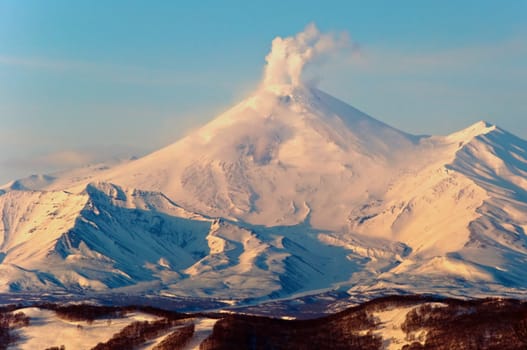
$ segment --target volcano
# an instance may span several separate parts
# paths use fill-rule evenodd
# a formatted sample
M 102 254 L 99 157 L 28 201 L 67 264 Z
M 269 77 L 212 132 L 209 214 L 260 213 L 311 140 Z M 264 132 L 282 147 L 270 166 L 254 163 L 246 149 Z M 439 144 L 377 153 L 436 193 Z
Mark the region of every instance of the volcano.
M 400 131 L 291 76 L 287 80 L 266 78 L 254 94 L 183 139 L 146 156 L 110 167 L 91 167 L 15 181 L 1 188 L 0 290 L 4 292 L 65 291 L 76 293 L 119 292 L 247 300 L 263 300 L 331 290 L 359 293 L 417 292 L 453 296 L 524 296 L 527 285 L 527 235 L 527 142 L 484 120 L 448 136 L 416 136 Z M 281 46 L 279 63 L 295 56 L 311 58 L 304 46 L 319 42 L 322 35 L 307 31 L 307 37 L 286 38 L 273 42 L 273 50 Z M 273 52 L 268 57 L 267 75 L 278 68 Z M 286 74 L 303 70 L 285 63 Z

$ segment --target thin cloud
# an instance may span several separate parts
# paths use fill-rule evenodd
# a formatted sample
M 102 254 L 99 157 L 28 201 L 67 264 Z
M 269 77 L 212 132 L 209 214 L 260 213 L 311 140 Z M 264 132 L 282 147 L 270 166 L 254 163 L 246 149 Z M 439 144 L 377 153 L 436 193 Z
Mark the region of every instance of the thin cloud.
M 360 54 L 356 55 L 345 63 L 363 71 L 387 74 L 393 74 L 423 72 L 437 72 L 438 70 L 459 71 L 471 70 L 497 62 L 512 60 L 522 60 L 527 59 L 527 43 L 523 40 L 514 38 L 500 42 L 484 45 L 467 47 L 451 48 L 426 52 L 416 52 L 395 48 L 362 48 Z M 527 74 L 525 68 L 519 68 L 513 65 L 497 67 L 504 71 L 508 71 L 523 75 Z
M 40 70 L 66 74 L 79 75 L 86 78 L 127 84 L 150 85 L 184 86 L 210 84 L 211 80 L 216 85 L 222 83 L 216 79 L 211 79 L 211 72 L 205 72 L 188 74 L 184 72 L 169 69 L 162 70 L 130 65 L 113 64 L 75 60 L 69 60 L 51 59 L 40 57 L 23 57 L 0 54 L 0 66 L 8 66 L 23 69 Z
M 74 150 L 63 150 L 40 155 L 11 158 L 4 160 L 1 165 L 4 168 L 15 170 L 28 170 L 40 172 L 63 170 L 79 167 L 91 164 L 114 162 L 144 155 L 148 151 L 132 147 L 122 146 L 110 146 L 102 147 L 91 147 L 86 149 Z

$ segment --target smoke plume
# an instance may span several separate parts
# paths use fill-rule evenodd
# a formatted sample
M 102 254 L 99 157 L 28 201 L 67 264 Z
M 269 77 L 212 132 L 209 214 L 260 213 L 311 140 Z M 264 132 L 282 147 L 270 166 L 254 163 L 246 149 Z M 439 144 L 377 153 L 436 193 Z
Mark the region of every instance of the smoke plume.
M 337 50 L 349 45 L 349 40 L 346 34 L 336 34 L 334 33 L 322 34 L 312 22 L 301 32 L 294 36 L 285 38 L 277 37 L 273 40 L 271 51 L 266 57 L 267 64 L 265 68 L 263 82 L 265 86 L 282 85 L 300 85 L 304 83 L 302 75 L 308 65 L 315 62 L 319 62 L 333 53 Z

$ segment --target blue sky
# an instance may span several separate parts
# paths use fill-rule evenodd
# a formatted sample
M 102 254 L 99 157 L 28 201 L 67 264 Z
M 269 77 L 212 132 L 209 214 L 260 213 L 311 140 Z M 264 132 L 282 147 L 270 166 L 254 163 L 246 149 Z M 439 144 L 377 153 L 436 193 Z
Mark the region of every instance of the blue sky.
M 175 141 L 187 131 L 204 123 L 250 93 L 260 82 L 265 57 L 274 37 L 294 35 L 312 21 L 324 32 L 348 32 L 354 45 L 354 54 L 344 53 L 318 67 L 321 88 L 388 124 L 415 134 L 447 134 L 485 118 L 525 139 L 527 135 L 527 1 L 201 1 L 197 2 L 167 1 L 0 1 L 0 183 L 19 177 L 100 160 L 112 155 L 141 154 Z

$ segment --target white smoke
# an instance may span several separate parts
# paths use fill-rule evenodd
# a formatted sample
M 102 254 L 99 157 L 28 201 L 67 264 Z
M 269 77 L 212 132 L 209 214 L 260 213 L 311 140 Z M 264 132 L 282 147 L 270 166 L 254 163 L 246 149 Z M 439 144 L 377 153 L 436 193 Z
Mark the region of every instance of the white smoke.
M 294 36 L 285 38 L 277 37 L 273 40 L 271 51 L 266 57 L 267 64 L 265 68 L 263 83 L 266 86 L 281 85 L 301 85 L 305 82 L 302 76 L 305 69 L 310 63 L 319 62 L 333 53 L 337 50 L 349 45 L 349 38 L 345 33 L 339 34 L 332 33 L 324 34 L 320 33 L 315 24 L 311 23 L 301 32 Z

